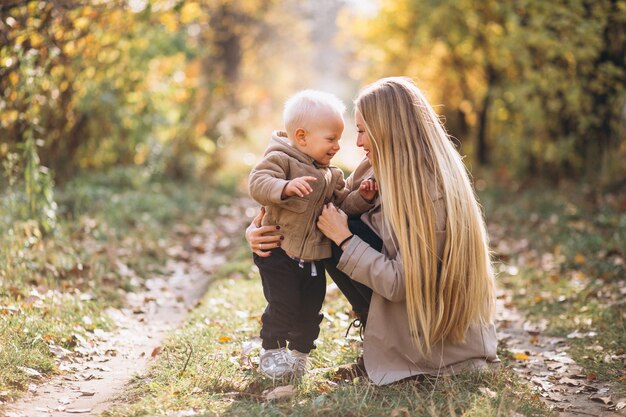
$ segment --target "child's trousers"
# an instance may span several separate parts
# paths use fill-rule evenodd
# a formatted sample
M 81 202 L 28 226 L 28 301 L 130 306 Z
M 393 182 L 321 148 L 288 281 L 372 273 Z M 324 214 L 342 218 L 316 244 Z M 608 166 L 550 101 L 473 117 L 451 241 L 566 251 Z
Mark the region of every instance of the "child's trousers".
M 304 262 L 301 268 L 298 261 L 291 258 L 280 248 L 275 248 L 269 257 L 260 257 L 254 253 L 254 261 L 259 269 L 262 281 L 264 295 L 268 304 L 262 316 L 262 327 L 260 335 L 263 349 L 273 349 L 287 346 L 292 350 L 307 353 L 315 347 L 314 341 L 319 335 L 322 316 L 320 312 L 325 295 L 326 285 L 324 264 L 322 261 Z M 312 262 L 315 262 L 316 276 L 312 276 Z

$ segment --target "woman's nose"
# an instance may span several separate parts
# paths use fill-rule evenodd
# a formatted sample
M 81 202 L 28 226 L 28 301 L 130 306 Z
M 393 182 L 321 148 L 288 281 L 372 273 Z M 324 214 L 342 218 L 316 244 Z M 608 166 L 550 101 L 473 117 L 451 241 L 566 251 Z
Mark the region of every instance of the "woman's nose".
M 361 138 L 361 136 L 362 135 L 358 134 L 357 135 L 356 145 L 359 147 L 363 147 L 363 142 Z

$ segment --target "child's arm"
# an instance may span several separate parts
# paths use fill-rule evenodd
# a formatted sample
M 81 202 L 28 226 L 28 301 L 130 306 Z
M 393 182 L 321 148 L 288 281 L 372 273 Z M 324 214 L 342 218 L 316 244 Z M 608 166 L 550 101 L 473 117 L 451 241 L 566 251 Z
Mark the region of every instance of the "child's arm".
M 251 197 L 264 206 L 268 205 L 289 204 L 289 197 L 296 196 L 303 197 L 313 191 L 309 182 L 317 181 L 317 178 L 310 176 L 297 177 L 291 180 L 287 179 L 289 175 L 289 164 L 284 157 L 275 153 L 270 153 L 253 169 L 249 177 L 249 190 Z
M 360 214 L 370 210 L 373 206 L 372 202 L 376 192 L 377 192 L 377 187 L 374 182 L 370 180 L 363 181 L 358 189 L 353 191 L 346 187 L 346 183 L 343 179 L 343 173 L 336 183 L 332 202 L 347 214 L 349 215 Z M 373 184 L 362 185 L 368 181 L 373 182 Z M 371 190 L 376 187 L 376 191 Z M 363 191 L 360 190 L 364 187 Z
M 287 179 L 289 172 L 289 165 L 287 161 L 278 154 L 270 153 L 250 172 L 248 185 L 250 196 L 255 200 L 262 205 L 267 205 L 280 204 L 282 201 L 282 194 L 285 187 L 289 182 Z
M 372 203 L 378 192 L 378 186 L 376 181 L 372 178 L 361 181 L 359 188 L 359 192 L 362 197 L 367 201 Z

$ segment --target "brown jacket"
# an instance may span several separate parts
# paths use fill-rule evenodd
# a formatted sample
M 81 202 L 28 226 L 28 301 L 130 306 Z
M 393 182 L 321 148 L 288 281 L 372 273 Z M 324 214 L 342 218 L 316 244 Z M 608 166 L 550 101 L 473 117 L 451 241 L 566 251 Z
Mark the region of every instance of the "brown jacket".
M 468 329 L 465 343 L 459 344 L 444 342 L 432 347 L 432 353 L 428 356 L 421 356 L 411 341 L 406 305 L 405 285 L 401 260 L 393 234 L 384 223 L 380 204 L 377 198 L 372 209 L 362 215 L 361 219 L 383 239 L 383 250 L 381 254 L 355 235 L 347 244 L 337 267 L 353 279 L 371 288 L 373 292 L 364 339 L 364 363 L 369 376 L 376 385 L 388 384 L 418 374 L 450 374 L 469 367 L 482 367 L 500 362 L 496 355 L 497 340 L 494 324 L 484 327 L 475 324 Z M 445 211 L 444 200 L 440 196 L 435 202 L 437 213 L 437 238 L 439 256 L 441 257 L 445 235 Z M 359 184 L 361 179 L 371 177 L 372 171 L 369 162 L 365 159 L 348 180 L 352 184 Z
M 307 260 L 317 260 L 331 257 L 330 241 L 317 228 L 316 223 L 324 204 L 331 202 L 339 207 L 348 214 L 361 214 L 374 206 L 361 197 L 357 185 L 352 193 L 346 186 L 343 173 L 338 167 L 318 164 L 314 159 L 289 144 L 286 132 L 278 131 L 273 134 L 263 159 L 252 171 L 249 177 L 249 190 L 251 197 L 267 208 L 262 225 L 279 225 L 285 238 L 281 246 L 288 255 Z M 309 183 L 314 190 L 304 197 L 293 196 L 281 199 L 282 190 L 290 180 L 302 176 L 316 176 L 317 181 Z

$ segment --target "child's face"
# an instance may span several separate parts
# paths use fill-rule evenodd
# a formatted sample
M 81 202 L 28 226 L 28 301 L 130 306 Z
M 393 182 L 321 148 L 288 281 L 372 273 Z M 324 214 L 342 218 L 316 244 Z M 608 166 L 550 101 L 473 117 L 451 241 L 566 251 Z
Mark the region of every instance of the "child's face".
M 296 141 L 298 148 L 311 157 L 318 163 L 324 165 L 329 164 L 331 160 L 340 149 L 339 141 L 341 138 L 344 128 L 344 121 L 339 115 L 333 114 L 325 117 L 320 117 L 315 122 L 311 124 L 311 128 L 305 131 L 304 137 Z

